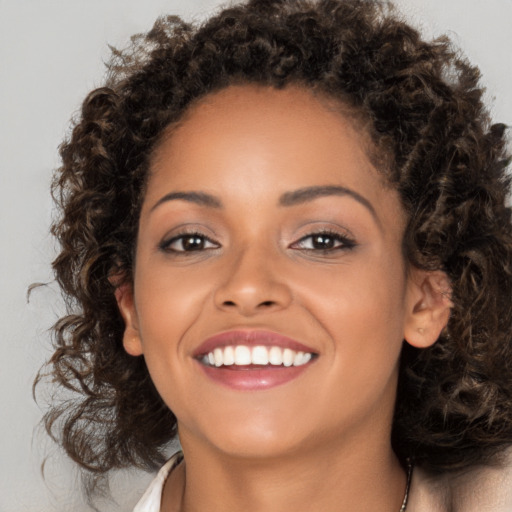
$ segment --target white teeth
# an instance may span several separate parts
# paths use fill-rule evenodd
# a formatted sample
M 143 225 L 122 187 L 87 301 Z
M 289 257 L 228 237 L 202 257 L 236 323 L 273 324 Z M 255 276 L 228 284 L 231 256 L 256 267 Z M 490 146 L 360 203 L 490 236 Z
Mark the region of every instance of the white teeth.
M 214 358 L 214 362 L 216 367 L 218 367 L 222 366 L 223 362 L 223 350 L 220 348 L 215 348 L 213 352 Z
M 234 349 L 232 346 L 228 346 L 224 348 L 223 357 L 223 364 L 227 366 L 229 365 L 233 365 L 235 362 L 235 354 Z
M 298 366 L 302 364 L 302 361 L 305 353 L 300 351 L 296 353 L 293 360 L 293 364 L 294 366 Z
M 307 364 L 312 358 L 312 353 L 294 350 L 277 346 L 266 347 L 261 345 L 250 347 L 243 345 L 218 347 L 202 357 L 202 362 L 208 365 L 217 367 L 234 365 L 237 366 L 258 365 L 263 366 L 267 365 L 288 367 L 293 366 L 301 366 Z
M 252 360 L 251 355 L 251 350 L 247 346 L 239 345 L 235 347 L 234 354 L 234 365 L 250 365 Z
M 286 348 L 283 351 L 283 365 L 286 367 L 292 366 L 294 360 L 295 352 L 290 349 Z
M 270 348 L 269 353 L 269 360 L 270 364 L 275 365 L 281 365 L 283 361 L 282 360 L 282 349 L 274 346 Z
M 259 365 L 267 365 L 269 361 L 269 357 L 267 348 L 264 346 L 255 346 L 252 350 L 252 356 L 251 358 L 252 364 Z
M 294 358 L 293 365 L 296 366 L 300 366 L 305 364 L 311 360 L 312 355 L 311 353 L 297 352 Z

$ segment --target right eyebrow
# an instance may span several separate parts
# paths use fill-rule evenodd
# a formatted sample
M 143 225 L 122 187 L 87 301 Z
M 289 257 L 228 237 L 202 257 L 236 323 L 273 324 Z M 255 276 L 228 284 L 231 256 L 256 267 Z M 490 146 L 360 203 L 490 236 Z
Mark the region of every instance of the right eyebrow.
M 176 200 L 181 200 L 212 208 L 222 208 L 222 203 L 217 197 L 203 192 L 191 191 L 186 191 L 184 192 L 172 192 L 165 195 L 161 198 L 151 207 L 150 212 L 156 209 L 157 207 L 166 202 Z

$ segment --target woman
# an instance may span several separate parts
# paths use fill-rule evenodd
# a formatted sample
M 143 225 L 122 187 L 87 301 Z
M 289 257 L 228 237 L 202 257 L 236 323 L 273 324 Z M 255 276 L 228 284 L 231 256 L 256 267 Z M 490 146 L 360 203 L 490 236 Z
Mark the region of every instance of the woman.
M 174 18 L 162 19 L 126 53 L 116 53 L 106 85 L 88 95 L 72 135 L 61 148 L 63 162 L 54 189 L 63 214 L 53 229 L 63 248 L 54 265 L 57 279 L 70 301 L 71 312 L 55 325 L 57 348 L 51 361 L 54 379 L 81 394 L 83 399 L 48 412 L 46 425 L 74 460 L 95 476 L 123 466 L 156 467 L 165 462 L 164 448 L 178 434 L 183 452 L 168 461 L 135 511 L 338 510 L 510 510 L 506 452 L 512 438 L 510 348 L 511 235 L 504 125 L 491 125 L 481 99 L 477 70 L 457 57 L 445 38 L 428 44 L 381 3 L 358 0 L 324 1 L 257 0 L 225 10 L 197 29 Z M 480 485 L 479 497 L 467 492 Z

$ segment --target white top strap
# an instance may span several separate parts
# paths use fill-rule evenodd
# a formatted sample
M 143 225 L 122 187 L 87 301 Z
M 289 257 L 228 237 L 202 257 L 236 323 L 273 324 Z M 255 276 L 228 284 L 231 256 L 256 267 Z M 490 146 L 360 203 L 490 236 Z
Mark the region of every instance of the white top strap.
M 161 503 L 163 488 L 165 482 L 168 476 L 175 466 L 177 466 L 182 459 L 182 452 L 176 452 L 159 471 L 133 510 L 133 512 L 160 512 Z

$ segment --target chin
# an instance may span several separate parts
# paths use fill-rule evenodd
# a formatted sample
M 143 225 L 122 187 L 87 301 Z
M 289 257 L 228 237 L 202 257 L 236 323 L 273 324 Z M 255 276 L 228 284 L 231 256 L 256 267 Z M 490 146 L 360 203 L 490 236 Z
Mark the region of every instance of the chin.
M 227 456 L 240 458 L 265 459 L 292 453 L 301 448 L 307 435 L 302 435 L 296 430 L 291 430 L 289 426 L 294 424 L 282 416 L 264 415 L 259 413 L 245 414 L 237 413 L 217 415 L 217 419 L 209 421 L 206 425 L 187 426 L 180 424 L 179 432 L 182 444 L 186 449 L 187 441 L 194 444 L 199 438 L 204 443 Z

